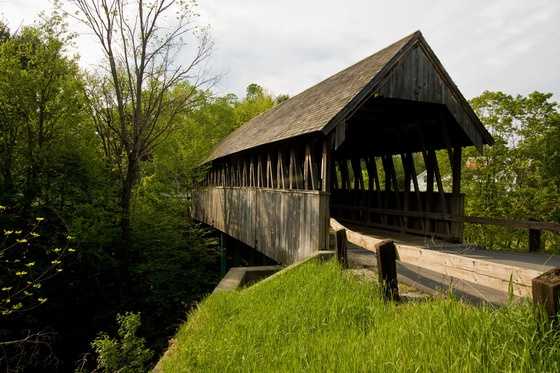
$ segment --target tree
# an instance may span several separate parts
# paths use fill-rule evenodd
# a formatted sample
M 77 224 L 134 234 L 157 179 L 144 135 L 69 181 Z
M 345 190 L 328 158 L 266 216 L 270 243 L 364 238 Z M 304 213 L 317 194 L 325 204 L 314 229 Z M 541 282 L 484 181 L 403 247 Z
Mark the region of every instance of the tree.
M 465 160 L 463 189 L 467 195 L 466 202 L 466 214 L 515 218 L 525 220 L 530 218 L 542 221 L 560 221 L 560 152 L 560 109 L 557 103 L 551 100 L 552 95 L 538 92 L 534 92 L 526 96 L 513 96 L 500 92 L 486 92 L 471 100 L 471 104 L 496 141 L 494 145 L 485 149 L 484 155 L 478 155 L 474 149 L 466 149 L 464 156 Z M 499 228 L 488 226 L 478 229 L 467 226 L 466 236 L 473 235 L 477 242 L 489 247 L 505 249 L 527 249 L 527 232 L 505 232 Z M 546 247 L 554 250 L 555 242 L 559 241 L 559 236 L 550 236 Z
M 177 125 L 177 115 L 194 106 L 197 89 L 211 83 L 212 79 L 206 77 L 203 64 L 210 54 L 213 45 L 206 29 L 195 26 L 195 2 L 171 0 L 139 1 L 129 2 L 122 0 L 74 0 L 78 17 L 95 35 L 104 54 L 105 70 L 100 72 L 90 83 L 88 95 L 91 115 L 101 139 L 106 159 L 112 164 L 119 176 L 120 188 L 120 229 L 119 260 L 124 281 L 128 278 L 130 230 L 130 210 L 133 191 L 139 179 L 142 160 L 149 159 L 154 150 L 163 139 L 170 134 Z M 189 45 L 185 37 L 197 42 L 189 63 L 181 65 L 176 57 L 178 52 L 186 52 Z M 186 88 L 179 94 L 170 94 L 179 84 Z
M 72 43 L 73 35 L 67 32 L 63 17 L 56 13 L 48 17 L 44 16 L 36 25 L 23 27 L 17 34 L 12 35 L 0 44 L 0 154 L 3 197 L 9 196 L 14 189 L 22 190 L 24 210 L 28 211 L 33 203 L 37 203 L 39 198 L 43 204 L 47 198 L 44 192 L 51 183 L 48 171 L 58 157 L 65 138 L 80 121 L 82 102 L 82 86 L 79 69 L 75 57 L 67 57 L 67 46 Z

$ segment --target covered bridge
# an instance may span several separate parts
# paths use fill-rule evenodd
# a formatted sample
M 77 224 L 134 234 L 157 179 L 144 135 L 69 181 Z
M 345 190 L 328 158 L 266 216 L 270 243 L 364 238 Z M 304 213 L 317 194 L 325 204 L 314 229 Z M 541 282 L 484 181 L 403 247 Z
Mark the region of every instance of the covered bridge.
M 457 242 L 462 240 L 464 195 L 460 192 L 461 148 L 474 145 L 480 149 L 493 140 L 429 46 L 420 32 L 415 32 L 295 96 L 251 120 L 232 133 L 216 146 L 205 162 L 209 169 L 206 179 L 194 193 L 193 217 L 254 248 L 280 263 L 287 264 L 307 257 L 327 247 L 329 224 L 331 216 L 342 222 Z M 439 149 L 448 154 L 444 158 L 452 173 L 444 179 L 436 153 Z M 425 170 L 427 174 L 425 188 L 420 190 L 416 175 Z

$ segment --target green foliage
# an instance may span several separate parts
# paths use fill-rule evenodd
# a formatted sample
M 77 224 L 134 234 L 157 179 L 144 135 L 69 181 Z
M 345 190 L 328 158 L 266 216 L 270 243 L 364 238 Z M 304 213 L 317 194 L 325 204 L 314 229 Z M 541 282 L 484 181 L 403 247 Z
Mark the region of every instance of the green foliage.
M 267 282 L 240 291 L 212 294 L 192 313 L 177 335 L 173 346 L 160 363 L 163 372 L 218 371 L 258 372 L 263 371 L 313 371 L 468 372 L 502 371 L 513 372 L 551 372 L 560 370 L 560 340 L 556 332 L 536 321 L 530 304 L 512 304 L 502 308 L 476 307 L 448 298 L 400 304 L 384 302 L 373 284 L 341 271 L 337 264 L 332 261 L 326 264 L 310 263 Z
M 73 254 L 76 250 L 67 244 L 73 238 L 69 235 L 64 239 L 58 239 L 51 237 L 42 237 L 44 234 L 45 218 L 39 216 L 34 218 L 32 222 L 24 227 L 13 227 L 13 211 L 9 211 L 6 207 L 0 206 L 0 301 L 0 316 L 5 317 L 15 314 L 21 314 L 29 311 L 45 303 L 48 299 L 43 293 L 43 285 L 49 279 L 63 271 L 63 266 L 66 256 Z M 50 235 L 57 236 L 50 231 Z
M 144 339 L 137 335 L 141 323 L 140 314 L 134 313 L 126 313 L 123 315 L 119 314 L 116 318 L 118 326 L 118 334 L 117 338 L 112 338 L 104 333 L 100 334 L 91 344 L 97 355 L 98 368 L 107 373 L 119 372 L 124 373 L 142 373 L 148 371 L 148 365 L 153 353 L 150 349 L 146 347 Z
M 268 93 L 260 86 L 254 83 L 247 86 L 245 100 L 238 103 L 235 107 L 235 112 L 237 125 L 241 125 L 259 114 L 273 107 L 277 102 L 273 96 Z M 285 99 L 284 96 L 280 96 L 281 101 Z
M 467 149 L 464 153 L 463 190 L 466 194 L 466 213 L 471 215 L 505 217 L 522 220 L 533 219 L 541 221 L 553 221 L 560 222 L 560 119 L 560 106 L 551 100 L 552 95 L 535 92 L 525 96 L 513 96 L 498 92 L 485 92 L 480 96 L 473 99 L 471 104 L 483 122 L 490 130 L 496 142 L 492 147 L 486 147 L 483 155 L 478 155 L 475 149 Z M 511 231 L 496 227 L 487 227 L 467 226 L 466 235 L 468 239 L 492 248 L 527 250 L 527 233 L 523 231 Z M 560 241 L 557 235 L 547 240 L 547 249 L 558 252 Z
M 43 203 L 53 197 L 58 198 L 58 203 L 64 203 L 64 193 L 51 193 L 70 184 L 64 179 L 72 174 L 64 169 L 67 165 L 81 155 L 78 151 L 96 135 L 83 119 L 83 87 L 77 60 L 68 56 L 67 47 L 71 45 L 73 36 L 66 31 L 66 26 L 62 18 L 55 13 L 50 17 L 46 17 L 33 26 L 25 26 L 16 34 L 12 35 L 0 45 L 0 191 L 0 198 L 14 200 L 20 191 L 24 195 L 20 202 L 27 208 L 36 203 Z

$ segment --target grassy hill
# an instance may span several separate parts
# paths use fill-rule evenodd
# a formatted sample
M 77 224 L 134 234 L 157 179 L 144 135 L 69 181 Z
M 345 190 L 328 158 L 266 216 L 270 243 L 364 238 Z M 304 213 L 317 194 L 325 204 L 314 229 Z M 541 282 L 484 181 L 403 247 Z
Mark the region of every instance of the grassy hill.
M 439 299 L 403 304 L 385 303 L 380 299 L 375 285 L 346 272 L 341 272 L 337 264 L 331 261 L 323 264 L 310 262 L 264 283 L 239 291 L 211 295 L 202 302 L 179 331 L 174 345 L 160 363 L 163 372 L 215 371 L 376 371 L 391 372 L 428 371 L 443 372 L 522 371 L 549 372 L 560 371 L 560 337 L 534 319 L 530 304 L 517 304 L 497 309 L 475 307 L 453 299 Z

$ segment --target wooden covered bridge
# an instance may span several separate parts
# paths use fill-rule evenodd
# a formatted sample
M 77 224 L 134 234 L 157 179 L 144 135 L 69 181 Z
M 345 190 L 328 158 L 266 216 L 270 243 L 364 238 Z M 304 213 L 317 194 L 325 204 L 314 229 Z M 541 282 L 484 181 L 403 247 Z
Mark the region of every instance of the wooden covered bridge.
M 332 216 L 342 222 L 364 225 L 384 230 L 437 238 L 455 242 L 462 241 L 464 196 L 460 193 L 461 148 L 473 145 L 481 149 L 484 144 L 492 144 L 492 139 L 425 40 L 420 32 L 415 32 L 308 89 L 249 121 L 225 138 L 212 152 L 205 162 L 210 167 L 206 179 L 194 194 L 193 217 L 254 248 L 282 264 L 290 264 L 327 247 L 329 221 Z M 439 149 L 448 153 L 446 159 L 452 171 L 449 179 L 443 180 L 436 153 Z M 419 187 L 417 176 L 425 168 L 427 173 L 425 189 Z

